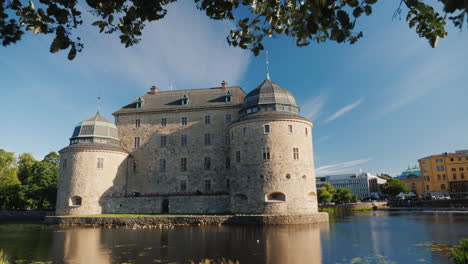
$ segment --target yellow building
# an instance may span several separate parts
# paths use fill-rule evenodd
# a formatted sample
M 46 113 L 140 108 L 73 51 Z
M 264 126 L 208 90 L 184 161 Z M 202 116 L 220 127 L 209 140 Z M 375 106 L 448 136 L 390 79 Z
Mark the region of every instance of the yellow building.
M 424 185 L 425 196 L 449 195 L 453 198 L 457 197 L 462 198 L 468 196 L 468 150 L 461 150 L 454 153 L 444 153 L 430 156 L 420 159 L 419 162 L 423 179 Z

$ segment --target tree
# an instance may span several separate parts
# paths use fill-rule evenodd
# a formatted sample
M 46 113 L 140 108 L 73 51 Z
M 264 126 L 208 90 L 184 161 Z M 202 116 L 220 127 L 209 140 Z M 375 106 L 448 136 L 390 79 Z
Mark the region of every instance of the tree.
M 357 201 L 357 197 L 354 193 L 353 195 L 350 190 L 345 188 L 339 188 L 336 192 L 334 196 L 334 200 L 335 199 L 337 203 L 344 203 L 355 202 Z
M 396 194 L 397 196 L 400 192 L 407 193 L 409 192 L 409 188 L 402 182 L 398 179 L 394 178 L 392 178 L 388 180 L 387 181 L 382 187 L 382 193 L 395 196 Z
M 47 162 L 51 162 L 52 163 L 58 168 L 60 161 L 60 155 L 56 152 L 51 152 L 45 156 L 43 160 L 43 161 Z
M 297 46 L 306 46 L 313 42 L 319 43 L 329 40 L 339 42 L 348 42 L 352 44 L 359 40 L 364 34 L 360 31 L 355 31 L 355 26 L 359 18 L 364 15 L 370 16 L 377 0 L 211 0 L 193 0 L 197 8 L 212 19 L 237 21 L 235 29 L 230 31 L 227 40 L 228 44 L 245 49 L 250 49 L 256 56 L 264 48 L 262 42 L 264 38 L 283 35 L 295 40 Z M 85 10 L 79 9 L 77 0 L 39 0 L 40 4 L 36 1 L 8 0 L 0 3 L 0 40 L 4 46 L 15 43 L 21 39 L 25 30 L 37 34 L 54 34 L 49 51 L 53 53 L 63 50 L 68 50 L 68 59 L 72 60 L 83 49 L 84 45 L 80 37 L 72 34 L 83 22 L 81 14 L 84 11 L 94 15 L 95 21 L 89 22 L 98 28 L 99 32 L 109 34 L 118 33 L 122 44 L 128 47 L 138 43 L 141 39 L 142 31 L 147 23 L 163 19 L 167 13 L 167 6 L 178 0 L 154 0 L 150 1 L 132 0 L 86 0 L 86 4 L 80 2 Z M 451 20 L 456 27 L 461 28 L 468 10 L 468 2 L 459 0 L 437 0 L 444 6 L 439 12 L 421 0 L 397 0 L 394 15 L 400 17 L 404 9 L 406 13 L 406 20 L 419 36 L 427 39 L 432 47 L 436 46 L 438 38 L 444 38 L 447 34 L 445 27 L 447 20 Z M 439 13 L 444 11 L 445 15 Z
M 322 204 L 325 203 L 329 203 L 331 200 L 333 196 L 329 191 L 327 191 L 326 187 L 321 187 L 318 191 L 318 202 Z

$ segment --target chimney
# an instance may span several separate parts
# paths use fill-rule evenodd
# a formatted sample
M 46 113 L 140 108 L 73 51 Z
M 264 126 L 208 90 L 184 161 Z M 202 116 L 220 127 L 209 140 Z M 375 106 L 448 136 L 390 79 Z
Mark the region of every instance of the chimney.
M 228 88 L 227 87 L 227 83 L 223 80 L 221 83 L 221 87 L 224 89 Z
M 155 86 L 151 86 L 150 89 L 150 94 L 154 94 L 159 91 L 157 87 Z

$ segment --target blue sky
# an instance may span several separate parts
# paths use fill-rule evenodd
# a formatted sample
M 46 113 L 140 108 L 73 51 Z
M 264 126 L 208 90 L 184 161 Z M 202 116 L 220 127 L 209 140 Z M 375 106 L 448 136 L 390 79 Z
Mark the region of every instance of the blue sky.
M 269 39 L 264 43 L 270 54 L 271 79 L 291 91 L 302 109 L 302 115 L 314 121 L 313 137 L 317 174 L 350 173 L 362 170 L 371 172 L 397 174 L 423 156 L 468 148 L 468 119 L 466 110 L 468 95 L 468 73 L 466 69 L 468 62 L 468 31 L 449 28 L 449 37 L 440 40 L 437 48 L 431 49 L 425 39 L 419 39 L 403 20 L 391 19 L 397 4 L 394 0 L 376 4 L 372 17 L 363 18 L 356 26 L 364 32 L 364 38 L 354 45 L 327 42 L 298 49 L 292 40 L 283 38 Z M 227 22 L 212 21 L 196 10 L 191 2 L 185 1 L 170 9 L 167 18 L 146 28 L 140 45 L 125 49 L 115 36 L 99 35 L 88 25 L 79 31 L 85 42 L 85 50 L 73 61 L 67 61 L 65 53 L 53 54 L 48 53 L 50 37 L 26 35 L 18 44 L 5 48 L 0 46 L 0 120 L 3 125 L 0 131 L 0 147 L 16 153 L 31 152 L 38 160 L 50 151 L 57 151 L 67 145 L 74 125 L 96 113 L 96 96 L 102 96 L 102 108 L 105 115 L 112 120 L 111 113 L 148 90 L 152 84 L 166 91 L 171 84 L 175 89 L 186 89 L 218 86 L 223 79 L 230 85 L 240 85 L 247 93 L 265 79 L 265 59 L 263 55 L 255 57 L 248 52 L 228 46 L 225 39 L 232 25 Z

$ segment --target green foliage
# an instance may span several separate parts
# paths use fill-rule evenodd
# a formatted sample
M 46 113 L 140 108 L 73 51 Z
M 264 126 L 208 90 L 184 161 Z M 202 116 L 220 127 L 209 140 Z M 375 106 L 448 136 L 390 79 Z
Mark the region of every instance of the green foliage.
M 398 179 L 394 178 L 388 179 L 386 183 L 382 185 L 382 193 L 390 195 L 398 195 L 400 192 L 407 193 L 409 192 L 409 188 L 402 182 Z
M 460 241 L 458 245 L 454 246 L 450 251 L 449 254 L 450 258 L 454 260 L 455 264 L 467 264 L 468 262 L 468 239 L 464 239 Z
M 0 149 L 0 164 L 2 164 L 0 171 L 3 171 L 0 180 L 0 208 L 44 209 L 51 208 L 55 206 L 59 169 L 58 171 L 59 155 L 55 152 L 50 153 L 41 161 L 37 161 L 30 153 L 23 153 L 18 158 L 17 167 L 13 167 L 14 161 L 14 154 Z M 10 164 L 8 169 L 5 169 L 5 164 Z M 3 162 L 6 160 L 10 160 L 10 162 Z
M 0 249 L 0 264 L 10 264 L 10 262 L 9 262 L 7 257 L 3 251 L 3 250 Z
M 339 188 L 334 195 L 334 197 L 333 197 L 336 201 L 338 203 L 344 203 L 355 202 L 357 201 L 357 197 L 354 193 L 353 195 L 349 189 L 341 188 Z
M 313 42 L 319 43 L 329 40 L 339 43 L 346 42 L 353 44 L 363 36 L 363 32 L 354 30 L 359 18 L 371 15 L 377 0 L 265 0 L 193 0 L 199 10 L 203 12 L 211 19 L 236 21 L 236 28 L 229 33 L 227 40 L 230 45 L 251 50 L 256 56 L 264 49 L 263 42 L 264 38 L 284 35 L 294 40 L 297 46 L 306 46 Z M 73 37 L 73 33 L 83 22 L 81 14 L 85 11 L 94 16 L 95 21 L 89 23 L 98 28 L 99 32 L 109 34 L 118 33 L 121 43 L 128 47 L 139 43 L 144 28 L 147 23 L 163 19 L 167 13 L 166 6 L 178 0 L 126 1 L 102 0 L 89 0 L 80 3 L 80 12 L 78 8 L 78 0 L 40 0 L 37 8 L 32 0 L 27 4 L 19 0 L 12 0 L 0 2 L 0 40 L 3 46 L 8 46 L 20 40 L 25 30 L 37 34 L 54 34 L 49 51 L 53 53 L 63 50 L 68 50 L 68 59 L 73 60 L 84 47 L 80 37 Z M 415 29 L 419 36 L 427 39 L 432 47 L 436 46 L 438 38 L 446 37 L 445 25 L 449 19 L 456 27 L 462 28 L 464 20 L 468 18 L 468 2 L 459 0 L 437 0 L 444 6 L 442 11 L 451 16 L 442 16 L 422 0 L 401 0 L 394 14 L 400 17 L 404 7 L 407 12 L 406 19 L 410 27 Z
M 326 183 L 324 187 L 321 187 L 318 191 L 318 202 L 321 203 L 329 203 L 333 197 L 336 191 L 332 185 L 328 183 Z

